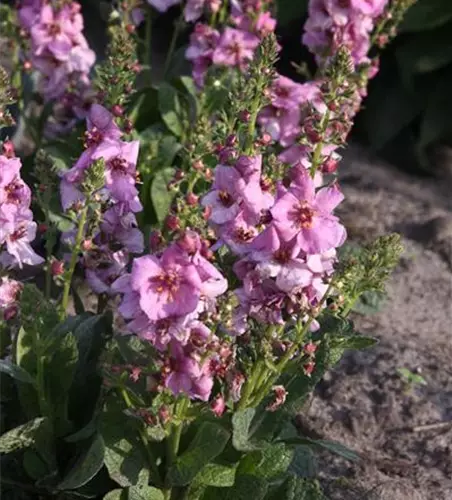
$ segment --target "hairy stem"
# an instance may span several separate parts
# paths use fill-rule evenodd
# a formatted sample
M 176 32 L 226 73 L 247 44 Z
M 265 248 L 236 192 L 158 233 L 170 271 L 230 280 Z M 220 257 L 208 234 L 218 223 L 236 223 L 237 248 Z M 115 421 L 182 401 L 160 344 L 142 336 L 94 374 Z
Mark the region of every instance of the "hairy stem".
M 63 291 L 63 295 L 60 307 L 60 317 L 62 321 L 67 317 L 67 310 L 72 280 L 76 265 L 82 242 L 84 235 L 84 231 L 87 219 L 88 209 L 88 204 L 81 211 L 77 233 L 74 246 L 72 252 L 69 268 L 66 274 Z

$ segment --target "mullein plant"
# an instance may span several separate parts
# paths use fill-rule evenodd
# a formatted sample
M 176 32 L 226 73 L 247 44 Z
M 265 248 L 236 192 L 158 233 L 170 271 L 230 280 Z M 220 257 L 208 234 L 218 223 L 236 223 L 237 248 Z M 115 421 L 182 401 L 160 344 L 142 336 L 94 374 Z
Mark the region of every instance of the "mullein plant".
M 275 72 L 280 47 L 276 40 L 272 3 L 268 1 L 188 1 L 182 6 L 175 37 L 169 48 L 169 66 L 181 27 L 193 27 L 185 57 L 192 62 L 193 74 L 136 89 L 134 77 L 151 63 L 147 44 L 141 63 L 138 57 L 142 21 L 148 44 L 154 17 L 181 1 L 122 2 L 114 5 L 109 20 L 110 45 L 105 59 L 91 72 L 95 57 L 83 34 L 83 17 L 76 1 L 22 1 L 4 17 L 16 66 L 11 74 L 0 71 L 0 121 L 12 138 L 4 140 L 0 160 L 0 286 L 2 410 L 0 449 L 2 493 L 12 498 L 201 499 L 226 498 L 324 498 L 316 478 L 313 452 L 324 448 L 353 461 L 358 455 L 337 443 L 305 437 L 298 430 L 294 420 L 323 374 L 338 362 L 344 350 L 373 346 L 375 340 L 356 333 L 348 316 L 362 293 L 381 292 L 403 249 L 397 235 L 384 236 L 358 251 L 343 248 L 348 233 L 334 211 L 344 198 L 336 178 L 340 155 L 370 79 L 378 70 L 376 45 L 388 42 L 409 1 L 312 0 L 303 40 L 316 56 L 319 67 L 315 80 L 301 84 Z M 22 161 L 15 153 L 14 122 L 23 120 L 37 150 Z M 46 110 L 38 125 L 30 119 L 26 86 L 31 70 L 37 99 Z

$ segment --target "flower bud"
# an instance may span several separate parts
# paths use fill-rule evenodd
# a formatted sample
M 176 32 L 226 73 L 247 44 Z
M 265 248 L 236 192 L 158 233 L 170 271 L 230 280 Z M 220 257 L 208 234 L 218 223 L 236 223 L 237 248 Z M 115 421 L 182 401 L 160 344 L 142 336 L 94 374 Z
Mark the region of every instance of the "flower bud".
M 7 158 L 11 158 L 15 157 L 15 151 L 13 142 L 9 140 L 7 140 L 3 143 L 2 147 L 2 151 L 3 155 L 7 157 Z
M 4 320 L 7 321 L 11 320 L 16 317 L 18 312 L 18 308 L 16 304 L 14 304 L 5 308 L 3 315 Z
M 40 234 L 44 234 L 48 229 L 48 226 L 46 224 L 42 223 L 38 225 L 38 231 Z
M 54 276 L 58 276 L 63 274 L 64 272 L 64 262 L 58 260 L 54 260 L 51 264 L 51 274 Z
M 188 193 L 185 198 L 188 205 L 190 206 L 194 206 L 198 204 L 199 198 L 198 196 L 193 193 Z
M 152 231 L 149 236 L 149 246 L 151 251 L 156 251 L 162 243 L 163 240 L 162 235 L 160 231 Z
M 311 342 L 309 342 L 309 343 L 305 345 L 303 349 L 305 353 L 309 355 L 313 355 L 315 353 L 317 349 L 317 345 Z
M 175 173 L 174 178 L 176 180 L 182 180 L 185 176 L 185 172 L 181 170 L 177 170 Z
M 177 245 L 183 250 L 187 252 L 188 254 L 192 255 L 197 252 L 200 248 L 200 244 L 199 237 L 194 231 L 186 230 L 177 241 Z
M 206 220 L 207 221 L 210 217 L 212 213 L 212 207 L 210 206 L 206 206 L 203 211 L 202 215 L 204 220 Z
M 220 395 L 219 395 L 212 401 L 211 405 L 211 409 L 215 416 L 220 417 L 221 417 L 224 412 L 226 407 L 224 398 Z
M 164 405 L 163 405 L 159 408 L 158 412 L 159 418 L 162 424 L 164 425 L 169 421 L 170 417 L 170 413 L 168 407 Z
M 313 372 L 315 368 L 315 362 L 311 361 L 307 362 L 309 363 L 304 364 L 303 369 L 304 372 L 306 376 L 310 377 Z
M 245 123 L 248 123 L 251 117 L 251 113 L 249 111 L 245 110 L 241 112 L 240 111 L 239 118 L 240 120 Z
M 165 225 L 169 230 L 174 231 L 180 229 L 180 220 L 177 216 L 173 215 L 168 215 L 166 219 Z
M 83 251 L 87 251 L 91 250 L 93 245 L 92 240 L 88 239 L 87 239 L 82 242 L 81 247 Z
M 338 165 L 338 161 L 330 156 L 322 165 L 321 167 L 321 171 L 326 174 L 329 174 L 334 173 L 337 169 Z
M 194 170 L 199 171 L 203 170 L 204 166 L 204 162 L 203 164 L 202 160 L 197 160 L 193 162 L 192 167 Z
M 130 34 L 131 34 L 135 32 L 135 26 L 132 24 L 127 24 L 126 27 L 126 31 Z
M 116 104 L 112 106 L 111 110 L 112 114 L 116 117 L 120 117 L 123 116 L 124 112 L 123 107 L 118 104 Z

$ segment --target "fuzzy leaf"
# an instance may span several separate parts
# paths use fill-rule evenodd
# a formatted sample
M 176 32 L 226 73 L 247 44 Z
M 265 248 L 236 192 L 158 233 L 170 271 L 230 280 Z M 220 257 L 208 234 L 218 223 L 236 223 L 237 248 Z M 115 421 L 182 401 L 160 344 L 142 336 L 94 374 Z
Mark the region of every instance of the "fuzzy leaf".
M 124 489 L 117 489 L 110 492 L 105 496 L 104 495 L 104 500 L 164 500 L 164 496 L 162 491 L 156 488 L 150 486 L 144 485 L 139 485 Z
M 238 411 L 232 416 L 233 436 L 232 442 L 235 449 L 239 451 L 250 451 L 260 448 L 259 444 L 250 441 L 250 434 L 251 424 L 255 415 L 255 409 L 249 408 L 244 410 Z
M 168 214 L 174 195 L 168 190 L 168 184 L 172 179 L 174 175 L 174 169 L 170 168 L 166 168 L 166 169 L 159 171 L 154 178 L 151 185 L 151 193 L 150 193 L 152 201 L 157 218 L 160 222 L 164 220 Z
M 116 402 L 111 402 L 106 408 L 102 416 L 101 425 L 101 433 L 105 443 L 105 453 L 104 462 L 111 478 L 123 487 L 133 486 L 141 482 L 140 479 L 147 470 L 147 466 L 142 447 L 142 443 L 138 440 L 138 435 L 132 421 L 125 416 Z
M 32 446 L 35 442 L 39 433 L 46 434 L 49 432 L 48 421 L 46 418 L 36 418 L 5 433 L 0 436 L 0 453 L 8 453 Z
M 260 500 L 264 499 L 268 489 L 268 484 L 264 479 L 254 476 L 242 475 L 244 476 L 238 476 L 234 484 L 231 488 L 217 488 L 209 487 L 207 489 L 202 497 L 203 500 Z
M 223 487 L 229 487 L 233 485 L 235 480 L 237 466 L 232 466 L 209 463 L 197 474 L 193 482 L 208 486 Z
M 317 480 L 300 478 L 295 476 L 289 476 L 283 484 L 275 488 L 267 495 L 266 500 L 327 500 L 322 491 L 320 486 Z
M 103 467 L 105 447 L 102 437 L 98 434 L 93 440 L 88 448 L 83 451 L 72 466 L 71 469 L 59 484 L 57 489 L 64 490 L 70 490 L 78 488 L 89 482 L 99 471 Z
M 375 291 L 363 292 L 353 307 L 353 311 L 363 315 L 370 315 L 378 313 L 382 308 L 386 300 L 386 296 L 383 292 Z
M 309 447 L 304 445 L 296 446 L 293 459 L 289 467 L 289 472 L 299 477 L 313 477 L 316 475 L 316 471 L 317 467 L 316 462 L 314 455 L 312 451 Z
M 257 450 L 250 453 L 245 456 L 240 463 L 237 472 L 238 475 L 249 475 L 269 479 L 286 472 L 292 461 L 294 454 L 294 450 L 288 448 L 282 443 L 268 446 L 262 450 Z
M 176 89 L 174 89 L 171 85 L 164 83 L 158 88 L 158 101 L 159 111 L 164 122 L 167 127 L 176 137 L 180 137 L 183 133 L 183 129 L 181 121 L 181 107 Z
M 177 486 L 184 486 L 190 483 L 195 477 L 207 464 L 221 453 L 225 447 L 230 437 L 229 432 L 219 424 L 211 422 L 203 422 L 199 428 L 193 440 L 186 451 L 182 453 L 168 471 L 167 478 L 170 485 Z
M 4 360 L 0 360 L 0 372 L 4 373 L 8 375 L 18 381 L 29 384 L 35 385 L 35 381 L 33 377 L 29 373 L 19 366 L 13 364 Z
M 333 441 L 327 440 L 316 440 L 305 437 L 296 437 L 283 440 L 286 445 L 293 445 L 295 446 L 300 445 L 304 445 L 313 448 L 321 449 L 325 449 L 350 461 L 357 461 L 361 458 L 357 453 L 343 445 L 339 443 Z
M 336 346 L 336 345 L 342 349 L 363 349 L 371 347 L 378 343 L 378 340 L 374 338 L 361 335 L 356 335 L 341 339 L 334 339 L 333 345 Z

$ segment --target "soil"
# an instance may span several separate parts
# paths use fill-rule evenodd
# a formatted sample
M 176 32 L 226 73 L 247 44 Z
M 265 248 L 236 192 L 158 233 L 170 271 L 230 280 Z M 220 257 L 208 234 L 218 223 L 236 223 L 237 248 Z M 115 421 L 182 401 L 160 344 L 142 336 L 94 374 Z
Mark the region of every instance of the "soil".
M 358 331 L 378 338 L 379 344 L 372 349 L 348 353 L 334 370 L 328 373 L 319 386 L 305 413 L 300 416 L 300 424 L 307 434 L 339 441 L 359 453 L 362 458 L 356 465 L 337 459 L 331 460 L 331 455 L 319 458 L 322 481 L 331 500 L 452 500 L 452 203 L 450 179 L 417 178 L 377 161 L 358 148 L 352 147 L 344 155 L 341 184 L 346 195 L 342 216 L 349 230 L 350 238 L 358 242 L 369 240 L 380 234 L 396 231 L 402 234 L 406 251 L 387 288 L 388 298 L 381 311 L 374 315 L 364 317 L 354 313 L 354 320 Z M 404 367 L 424 378 L 427 385 L 415 384 L 408 385 L 396 371 Z

